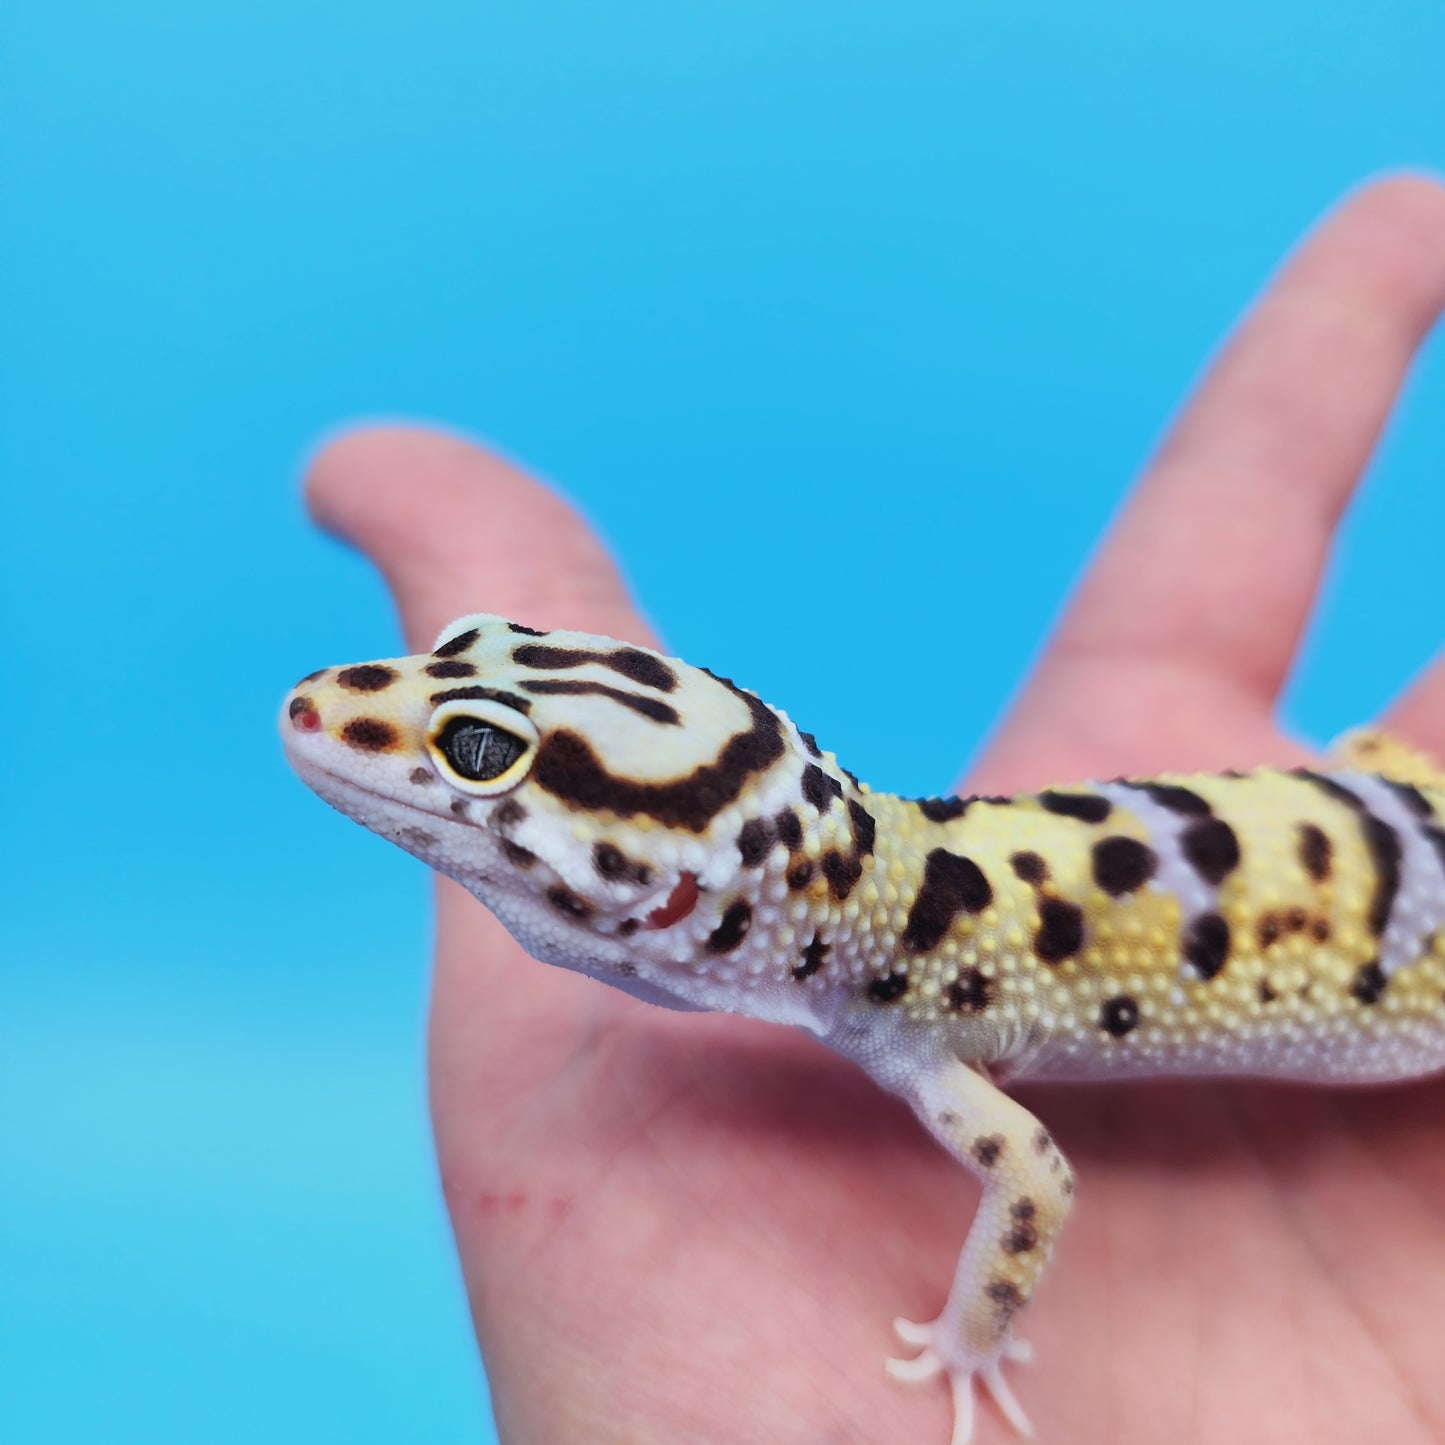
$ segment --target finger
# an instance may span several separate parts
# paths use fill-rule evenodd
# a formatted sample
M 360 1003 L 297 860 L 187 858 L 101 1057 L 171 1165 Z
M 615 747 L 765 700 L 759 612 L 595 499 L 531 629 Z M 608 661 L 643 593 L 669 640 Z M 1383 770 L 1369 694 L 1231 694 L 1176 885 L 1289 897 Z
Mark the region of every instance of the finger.
M 1379 435 L 1413 355 L 1445 303 L 1445 188 L 1429 179 L 1395 178 L 1371 185 L 1350 198 L 1309 237 L 1237 330 L 1169 434 L 1060 631 L 1060 647 L 1160 656 L 1230 675 L 1271 703 L 1289 666 L 1326 561 L 1332 532 Z
M 1437 657 L 1390 708 L 1382 720 L 1382 727 L 1405 741 L 1425 750 L 1440 767 L 1445 768 L 1445 655 Z
M 620 575 L 604 547 L 578 513 L 558 495 L 497 456 L 464 439 L 435 430 L 410 427 L 369 427 L 350 432 L 326 445 L 312 461 L 306 483 L 307 500 L 317 523 L 358 547 L 378 565 L 397 601 L 410 647 L 425 651 L 443 624 L 466 612 L 491 611 L 540 628 L 569 627 L 645 642 L 649 632 L 631 605 Z

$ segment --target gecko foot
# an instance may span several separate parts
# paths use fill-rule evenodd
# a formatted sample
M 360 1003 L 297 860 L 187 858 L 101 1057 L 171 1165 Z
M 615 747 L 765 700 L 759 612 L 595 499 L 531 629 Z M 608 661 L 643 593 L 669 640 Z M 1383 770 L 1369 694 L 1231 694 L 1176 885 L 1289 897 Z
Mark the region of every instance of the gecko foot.
M 969 1445 L 973 1430 L 973 1381 L 976 1376 L 991 1396 L 1001 1413 L 1021 1436 L 1032 1437 L 1033 1429 L 1001 1371 L 1004 1360 L 1025 1363 L 1032 1359 L 1032 1349 L 1026 1342 L 1008 1337 L 990 1358 L 970 1358 L 955 1345 L 945 1346 L 943 1321 L 920 1323 L 899 1319 L 894 1321 L 895 1332 L 904 1343 L 919 1348 L 919 1354 L 911 1360 L 888 1359 L 884 1366 L 891 1377 L 906 1382 L 922 1382 L 944 1372 L 948 1375 L 954 1406 L 954 1426 L 950 1445 Z

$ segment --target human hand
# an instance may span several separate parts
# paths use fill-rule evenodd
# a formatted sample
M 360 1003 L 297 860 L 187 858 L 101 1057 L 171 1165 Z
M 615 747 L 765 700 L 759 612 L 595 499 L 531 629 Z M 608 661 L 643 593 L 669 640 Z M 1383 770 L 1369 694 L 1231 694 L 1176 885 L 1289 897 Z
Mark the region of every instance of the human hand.
M 898 1102 L 805 1036 L 743 1019 L 666 1013 L 526 957 L 482 906 L 443 880 L 431 1028 L 431 1089 L 440 1171 L 504 1442 L 938 1443 L 948 1440 L 950 1404 L 943 1386 L 908 1389 L 883 1375 L 893 1316 L 930 1317 L 942 1301 L 976 1191 Z M 1436 1324 L 1445 1314 L 1445 1088 L 1439 1080 L 1383 1091 L 1185 1084 L 1027 1091 L 1076 1168 L 1080 1200 L 1024 1328 L 1041 1363 L 1013 1381 L 1042 1438 L 1068 1442 L 1433 1441 L 1445 1434 L 1445 1392 Z M 1414 351 L 1445 301 L 1445 189 L 1421 180 L 1392 180 L 1359 192 L 1317 230 L 1246 319 L 1171 432 L 1081 588 L 1044 659 L 970 783 L 988 793 L 1103 775 L 1302 762 L 1308 752 L 1279 733 L 1273 714 L 1338 521 Z M 373 556 L 395 593 L 412 649 L 424 651 L 443 622 L 475 609 L 652 644 L 603 548 L 565 502 L 483 450 L 437 432 L 358 431 L 317 458 L 308 488 L 317 519 Z M 1445 758 L 1445 666 L 1436 665 L 1385 719 L 1403 737 Z M 1005 1440 L 1008 1427 L 980 1406 L 976 1438 Z

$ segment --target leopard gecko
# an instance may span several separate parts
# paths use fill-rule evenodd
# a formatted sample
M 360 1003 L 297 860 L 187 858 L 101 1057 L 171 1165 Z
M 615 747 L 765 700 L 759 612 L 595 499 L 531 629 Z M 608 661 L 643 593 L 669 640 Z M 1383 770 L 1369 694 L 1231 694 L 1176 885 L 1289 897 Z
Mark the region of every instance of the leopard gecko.
M 970 1440 L 975 1377 L 1017 1430 L 1029 1428 L 1001 1367 L 1027 1353 L 1011 1322 L 1033 1295 L 1074 1196 L 1075 1177 L 1046 1128 L 998 1086 L 999 1081 L 1162 1075 L 1248 1075 L 1338 1083 L 1408 1078 L 1445 1066 L 1445 775 L 1383 734 L 1358 733 L 1328 767 L 1080 783 L 1021 796 L 908 799 L 869 789 L 787 717 L 726 678 L 637 646 L 573 631 L 540 632 L 493 615 L 468 615 L 444 629 L 431 654 L 322 670 L 304 679 L 285 702 L 281 726 L 290 763 L 322 799 L 459 882 L 489 907 L 529 953 L 666 1007 L 729 1011 L 804 1028 L 907 1101 L 930 1134 L 982 1183 L 982 1197 L 940 1316 L 894 1327 L 916 1356 L 887 1363 L 901 1380 L 947 1379 L 954 1399 L 953 1445 Z

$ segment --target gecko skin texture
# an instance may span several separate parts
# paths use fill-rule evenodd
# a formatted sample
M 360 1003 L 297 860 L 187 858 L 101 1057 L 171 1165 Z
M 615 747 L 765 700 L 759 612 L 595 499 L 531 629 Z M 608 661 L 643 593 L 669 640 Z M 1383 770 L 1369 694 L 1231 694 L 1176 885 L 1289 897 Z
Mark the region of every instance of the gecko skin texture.
M 290 763 L 324 800 L 467 887 L 537 959 L 589 974 L 653 1004 L 745 1014 L 806 1029 L 906 1100 L 935 1139 L 982 1182 L 982 1198 L 940 1317 L 895 1328 L 917 1355 L 888 1365 L 903 1380 L 946 1379 L 954 1392 L 954 1445 L 970 1439 L 975 1378 L 1020 1431 L 1029 1429 L 1000 1367 L 1027 1354 L 1011 1323 L 1032 1297 L 1073 1198 L 1075 1177 L 1045 1127 L 990 1080 L 1251 1075 L 1335 1084 L 1402 1079 L 1445 1068 L 1445 778 L 1425 759 L 1380 734 L 1357 733 L 1328 768 L 1112 780 L 1005 798 L 905 799 L 866 788 L 785 716 L 724 678 L 642 648 L 574 631 L 539 632 L 486 614 L 448 626 L 429 655 L 326 669 L 303 680 L 285 702 L 281 726 Z

